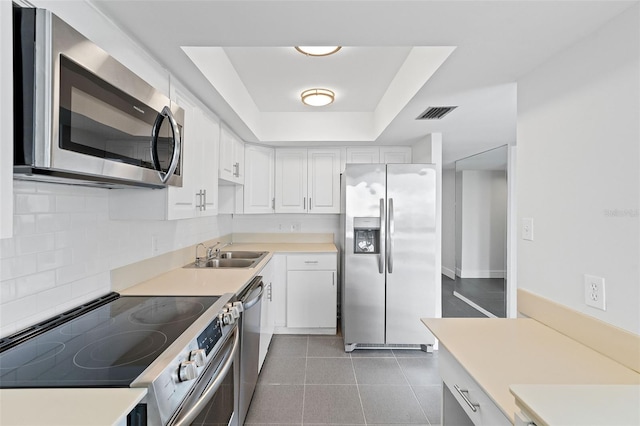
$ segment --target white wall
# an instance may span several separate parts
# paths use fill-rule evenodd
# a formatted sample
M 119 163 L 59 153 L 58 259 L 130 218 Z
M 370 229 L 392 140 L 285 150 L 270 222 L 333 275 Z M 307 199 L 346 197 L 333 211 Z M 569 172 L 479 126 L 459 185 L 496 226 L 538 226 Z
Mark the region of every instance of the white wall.
M 451 279 L 455 279 L 455 263 L 456 255 L 455 234 L 455 169 L 444 169 L 442 175 L 442 273 L 446 275 Z
M 339 248 L 340 244 L 340 227 L 338 214 L 268 214 L 242 215 L 234 214 L 232 223 L 233 233 L 334 233 L 334 242 Z
M 461 213 L 460 217 L 459 240 L 460 246 L 458 250 L 460 257 L 456 259 L 456 274 L 463 278 L 505 278 L 506 241 L 507 187 L 506 175 L 505 171 L 475 170 L 466 170 L 458 173 L 461 186 L 459 204 Z
M 534 241 L 518 240 L 518 286 L 629 331 L 640 334 L 640 88 L 640 8 L 636 5 L 606 25 L 518 81 L 518 164 L 517 175 L 519 224 L 523 218 L 534 218 Z M 605 277 L 606 282 L 606 312 L 589 307 L 584 304 L 583 273 Z

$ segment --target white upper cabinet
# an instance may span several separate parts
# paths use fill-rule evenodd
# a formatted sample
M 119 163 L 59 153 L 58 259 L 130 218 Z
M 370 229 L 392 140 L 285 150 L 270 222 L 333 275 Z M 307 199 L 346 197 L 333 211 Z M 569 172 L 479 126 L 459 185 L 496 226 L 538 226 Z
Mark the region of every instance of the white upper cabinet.
M 227 128 L 223 125 L 220 132 L 220 151 L 219 178 L 235 184 L 244 184 L 244 179 L 245 168 L 244 161 L 244 145 L 243 141 Z
M 336 149 L 308 149 L 308 200 L 307 204 L 309 213 L 340 213 L 340 150 Z
M 340 187 L 339 183 L 340 165 L 340 149 L 336 148 L 318 149 L 302 149 L 276 148 L 276 176 L 275 209 L 276 213 L 339 213 Z
M 411 147 L 405 146 L 382 146 L 378 147 L 348 147 L 346 150 L 346 163 L 365 163 L 370 164 L 381 163 L 385 164 L 394 163 L 411 163 L 412 159 L 412 152 Z
M 274 179 L 275 171 L 275 148 L 246 144 L 244 148 L 245 159 L 244 198 L 244 214 L 255 214 L 274 213 L 275 209 L 275 183 Z
M 347 155 L 346 163 L 359 163 L 374 164 L 380 162 L 380 153 L 378 147 L 348 147 L 346 150 L 346 157 Z

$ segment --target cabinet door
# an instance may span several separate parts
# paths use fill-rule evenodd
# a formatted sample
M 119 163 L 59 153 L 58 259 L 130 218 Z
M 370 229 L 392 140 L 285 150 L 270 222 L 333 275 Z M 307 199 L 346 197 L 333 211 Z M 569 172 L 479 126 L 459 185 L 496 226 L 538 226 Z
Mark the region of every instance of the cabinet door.
M 346 163 L 359 163 L 374 164 L 380 162 L 380 153 L 378 147 L 350 147 L 346 149 Z
M 340 213 L 340 149 L 309 149 L 308 152 L 308 203 L 308 213 Z
M 336 324 L 336 306 L 337 294 L 334 271 L 287 271 L 287 327 L 292 328 L 302 327 L 307 328 L 322 328 L 329 327 L 334 328 Z
M 234 174 L 235 170 L 234 165 L 234 141 L 231 132 L 225 127 L 221 125 L 220 134 L 220 146 L 219 151 L 220 155 L 219 168 L 219 178 L 231 181 L 234 179 Z
M 269 213 L 274 213 L 275 202 L 274 187 L 275 150 L 272 148 L 253 145 L 245 145 L 245 164 L 246 168 L 244 186 L 244 214 Z
M 202 112 L 200 129 L 202 140 L 202 147 L 200 157 L 200 177 L 199 184 L 195 187 L 200 189 L 196 190 L 204 192 L 196 198 L 199 206 L 198 211 L 198 216 L 210 216 L 217 215 L 218 211 L 218 178 L 219 156 L 220 125 L 216 119 Z
M 303 213 L 307 211 L 307 149 L 276 149 L 276 162 L 275 181 L 276 185 L 275 192 L 276 204 L 275 209 L 276 213 Z
M 400 146 L 396 147 L 386 146 L 384 147 L 380 147 L 380 162 L 385 164 L 402 163 L 411 163 L 412 159 L 412 154 L 411 147 L 404 147 Z
M 245 152 L 244 142 L 238 138 L 234 136 L 233 139 L 233 160 L 235 169 L 234 182 L 240 184 L 244 184 L 245 174 L 245 162 L 244 158 Z

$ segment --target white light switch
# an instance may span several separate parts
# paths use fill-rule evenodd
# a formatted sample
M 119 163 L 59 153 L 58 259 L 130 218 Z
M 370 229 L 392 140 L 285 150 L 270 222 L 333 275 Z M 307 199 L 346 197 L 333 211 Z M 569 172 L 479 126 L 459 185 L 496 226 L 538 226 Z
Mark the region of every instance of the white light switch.
M 534 237 L 533 236 L 533 218 L 523 218 L 522 221 L 522 238 L 525 240 L 533 241 Z

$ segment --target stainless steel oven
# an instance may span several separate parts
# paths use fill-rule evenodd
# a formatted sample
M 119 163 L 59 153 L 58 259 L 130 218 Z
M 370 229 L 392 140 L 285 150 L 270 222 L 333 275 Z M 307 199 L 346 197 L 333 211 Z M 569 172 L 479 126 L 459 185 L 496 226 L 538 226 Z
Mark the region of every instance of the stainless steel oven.
M 41 9 L 14 7 L 14 144 L 14 174 L 17 179 L 43 180 L 96 186 L 115 187 L 131 185 L 159 188 L 167 185 L 182 186 L 182 141 L 184 110 L 51 12 Z
M 183 425 L 201 422 L 238 426 L 240 334 L 237 323 L 241 309 L 231 293 L 220 296 L 122 296 L 112 293 L 32 327 L 0 340 L 0 388 L 36 388 L 129 387 L 146 388 L 149 392 L 134 412 L 136 421 L 131 424 L 154 426 Z

